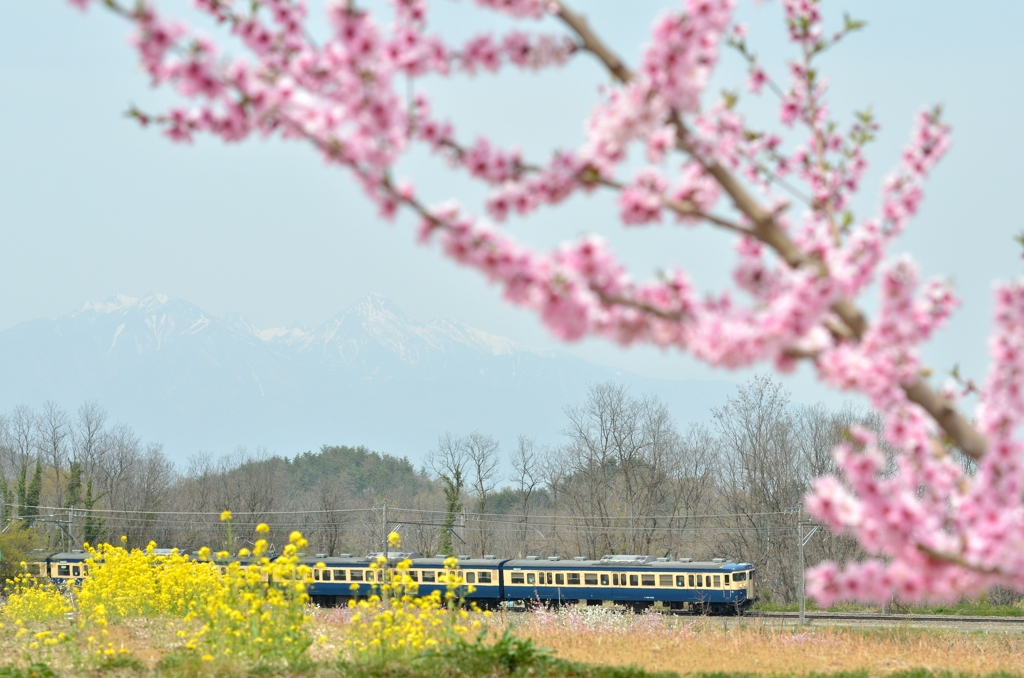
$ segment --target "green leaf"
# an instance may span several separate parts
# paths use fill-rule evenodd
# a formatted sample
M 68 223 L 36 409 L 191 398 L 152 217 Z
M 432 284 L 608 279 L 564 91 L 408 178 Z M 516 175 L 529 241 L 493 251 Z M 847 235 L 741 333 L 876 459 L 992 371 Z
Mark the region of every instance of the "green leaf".
M 844 13 L 844 32 L 851 32 L 862 29 L 867 25 L 866 21 L 851 18 L 848 13 Z

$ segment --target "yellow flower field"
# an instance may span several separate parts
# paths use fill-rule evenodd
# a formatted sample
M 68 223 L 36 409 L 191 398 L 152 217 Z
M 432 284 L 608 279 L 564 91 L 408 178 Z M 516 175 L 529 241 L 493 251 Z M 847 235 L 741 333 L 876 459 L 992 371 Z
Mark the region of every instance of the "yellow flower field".
M 385 579 L 367 600 L 351 600 L 349 614 L 334 618 L 343 629 L 320 629 L 306 590 L 312 579 L 312 568 L 300 563 L 300 553 L 309 545 L 301 533 L 293 532 L 280 557 L 267 558 L 268 543 L 259 538 L 252 550 L 240 549 L 237 554 L 200 549 L 198 560 L 173 550 L 169 555 L 157 553 L 155 542 L 143 550 L 105 544 L 93 548 L 86 544 L 88 575 L 80 585 L 61 589 L 26 572 L 7 582 L 8 600 L 0 609 L 0 647 L 8 648 L 11 640 L 18 651 L 2 653 L 5 658 L 21 657 L 22 662 L 101 663 L 120 657 L 159 661 L 162 653 L 154 651 L 191 653 L 205 661 L 229 659 L 265 665 L 293 666 L 326 658 L 328 651 L 339 659 L 382 662 L 402 656 L 440 650 L 480 629 L 490 613 L 464 609 L 455 591 L 465 584 L 457 573 L 449 575 L 446 595 L 417 596 L 416 583 L 408 577 L 409 560 L 391 567 L 383 556 L 370 567 L 385 570 Z M 459 562 L 453 558 L 445 566 L 457 572 Z M 227 510 L 220 517 L 230 525 L 231 515 Z M 398 534 L 392 534 L 392 546 L 400 546 Z M 259 525 L 256 532 L 265 534 L 267 526 Z

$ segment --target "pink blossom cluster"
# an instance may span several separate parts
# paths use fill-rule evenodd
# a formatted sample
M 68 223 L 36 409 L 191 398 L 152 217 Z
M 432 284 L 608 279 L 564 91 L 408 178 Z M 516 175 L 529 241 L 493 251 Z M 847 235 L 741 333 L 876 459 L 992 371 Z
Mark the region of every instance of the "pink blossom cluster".
M 477 4 L 483 7 L 507 14 L 517 18 L 523 18 L 540 19 L 545 13 L 557 10 L 557 4 L 551 0 L 475 0 Z
M 512 303 L 534 310 L 554 335 L 569 342 L 596 334 L 622 345 L 649 344 L 688 352 L 714 366 L 742 367 L 769 360 L 778 370 L 791 370 L 798 360 L 811 360 L 823 383 L 866 395 L 885 423 L 880 435 L 855 428 L 851 442 L 835 450 L 838 475 L 819 479 L 807 499 L 807 509 L 832 530 L 852 533 L 875 560 L 845 566 L 822 565 L 811 571 L 810 590 L 820 601 L 951 598 L 999 583 L 1024 588 L 1024 451 L 1019 430 L 1024 414 L 1024 283 L 999 286 L 990 370 L 972 426 L 986 442 L 973 473 L 965 471 L 945 416 L 957 406 L 952 388 L 940 392 L 945 404 L 926 407 L 927 374 L 920 349 L 946 321 L 959 303 L 947 284 L 922 281 L 914 262 L 887 253 L 919 208 L 926 180 L 949 147 L 949 130 L 935 110 L 920 114 L 898 167 L 883 183 L 878 215 L 858 219 L 851 210 L 868 165 L 864 151 L 877 126 L 867 115 L 846 127 L 834 119 L 827 104 L 828 84 L 814 58 L 829 45 L 818 0 L 783 0 L 789 37 L 800 56 L 787 66 L 789 89 L 782 91 L 755 62 L 750 89 L 759 94 L 767 81 L 781 96 L 778 125 L 794 129 L 796 144 L 785 144 L 781 133 L 752 128 L 736 99 L 714 100 L 705 92 L 724 40 L 746 41 L 745 28 L 731 27 L 734 0 L 683 0 L 681 9 L 658 17 L 635 72 L 615 60 L 553 0 L 477 0 L 477 5 L 521 19 L 562 17 L 572 34 L 509 33 L 499 40 L 485 33 L 458 47 L 431 31 L 426 0 L 393 0 L 390 20 L 340 0 L 328 4 L 331 35 L 318 43 L 311 38 L 305 4 L 296 0 L 261 0 L 238 7 L 224 0 L 197 0 L 195 6 L 245 45 L 246 58 L 225 58 L 213 41 L 165 20 L 147 3 L 116 10 L 132 22 L 139 59 L 155 85 L 173 87 L 188 104 L 157 114 L 134 112 L 141 123 L 159 125 L 172 140 L 189 141 L 199 132 L 238 142 L 256 132 L 314 144 L 328 162 L 347 169 L 387 218 L 406 208 L 418 214 L 422 242 L 438 242 L 445 256 L 481 272 Z M 613 191 L 624 227 L 664 223 L 666 215 L 685 224 L 710 223 L 736 235 L 735 289 L 701 295 L 684 271 L 670 268 L 653 280 L 637 282 L 600 237 L 585 236 L 549 251 L 537 251 L 454 202 L 431 206 L 410 182 L 392 178 L 399 160 L 419 143 L 489 190 L 482 208 L 495 223 L 557 205 L 578 192 Z M 464 143 L 415 78 L 498 70 L 505 63 L 531 69 L 560 64 L 585 52 L 602 59 L 618 83 L 604 87 L 585 124 L 586 141 L 578 148 L 558 148 L 546 162 L 534 162 L 484 136 Z M 882 294 L 878 312 L 868 321 L 854 303 L 875 282 Z M 638 169 L 629 162 L 638 149 L 650 164 Z
M 615 167 L 626 159 L 626 148 L 634 141 L 643 140 L 653 134 L 664 136 L 666 119 L 673 110 L 680 113 L 695 111 L 717 60 L 720 39 L 728 27 L 734 7 L 734 0 L 687 0 L 685 13 L 667 13 L 655 23 L 651 44 L 645 50 L 642 67 L 636 78 L 620 87 L 609 88 L 605 101 L 596 106 L 587 123 L 588 142 L 582 156 L 604 176 L 613 176 Z
M 504 60 L 520 67 L 536 71 L 549 66 L 564 64 L 576 50 L 576 44 L 567 37 L 544 34 L 532 35 L 518 30 L 508 34 L 498 42 L 489 34 L 479 35 L 468 41 L 459 53 L 461 69 L 471 74 L 476 73 L 478 69 L 494 72 L 500 68 Z

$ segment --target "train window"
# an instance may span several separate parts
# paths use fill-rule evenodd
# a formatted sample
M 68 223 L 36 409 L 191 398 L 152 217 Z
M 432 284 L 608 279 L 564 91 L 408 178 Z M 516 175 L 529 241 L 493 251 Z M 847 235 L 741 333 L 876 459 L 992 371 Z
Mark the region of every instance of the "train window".
M 695 575 L 691 574 L 688 577 L 688 584 L 690 588 L 695 587 Z
M 733 582 L 741 582 L 746 580 L 746 572 L 737 572 L 733 574 Z
M 422 574 L 422 581 L 425 583 L 435 583 L 435 573 L 432 571 L 424 571 Z
M 526 583 L 529 584 L 534 584 L 536 583 L 535 578 L 535 573 L 531 572 L 532 573 L 527 573 L 526 578 Z
M 547 572 L 546 577 L 546 583 L 550 586 L 553 582 L 553 575 L 551 572 Z
M 580 585 L 580 577 L 579 573 L 567 573 L 567 585 Z
M 656 578 L 654 574 L 641 574 L 641 582 L 642 586 L 650 586 L 652 587 L 656 585 Z
M 601 574 L 600 577 L 600 584 L 603 586 L 608 586 L 609 584 L 609 575 L 607 574 Z
M 630 581 L 630 586 L 638 586 L 639 580 L 639 579 L 638 575 L 632 574 L 628 576 Z
M 476 574 L 473 572 L 465 572 L 465 582 L 468 584 L 476 584 Z
M 523 584 L 525 580 L 524 579 L 524 572 L 511 572 L 511 584 Z
M 76 577 L 80 577 L 80 567 L 78 566 L 72 566 L 72 575 Z
M 665 586 L 672 587 L 672 575 L 667 574 L 659 575 L 659 586 Z
M 57 577 L 66 577 L 70 576 L 70 565 L 62 564 L 57 566 Z
M 557 573 L 555 576 L 555 581 L 556 585 L 564 585 L 564 575 L 561 573 Z
M 612 576 L 613 585 L 618 586 L 619 584 L 619 577 L 618 573 L 614 573 Z
M 584 573 L 584 584 L 592 586 L 596 586 L 598 582 L 597 575 L 596 573 Z
M 418 572 L 414 570 L 408 569 L 410 570 L 405 570 L 405 574 L 414 582 L 418 581 Z
M 322 572 L 322 579 L 325 581 L 331 581 L 332 577 L 331 576 L 331 570 L 325 568 Z
M 730 581 L 730 576 L 729 574 L 725 574 L 724 576 L 723 574 L 723 580 L 725 585 L 729 585 Z
M 334 572 L 334 581 L 345 581 L 346 577 L 345 570 L 340 569 L 336 569 Z
M 359 581 L 363 581 L 363 570 L 350 570 L 350 577 L 352 582 Z
M 314 568 L 313 572 L 313 576 L 314 580 L 319 581 L 320 579 L 320 570 L 315 568 Z
M 704 588 L 703 575 L 698 574 L 696 577 L 696 586 L 699 588 Z
M 491 572 L 484 571 L 486 572 L 480 572 L 478 577 L 479 583 L 484 584 L 492 584 L 492 579 Z
M 715 575 L 713 576 L 714 582 L 714 588 L 721 588 L 720 575 Z
M 686 583 L 685 582 L 685 575 L 677 575 L 676 578 L 676 586 L 679 587 L 685 587 Z

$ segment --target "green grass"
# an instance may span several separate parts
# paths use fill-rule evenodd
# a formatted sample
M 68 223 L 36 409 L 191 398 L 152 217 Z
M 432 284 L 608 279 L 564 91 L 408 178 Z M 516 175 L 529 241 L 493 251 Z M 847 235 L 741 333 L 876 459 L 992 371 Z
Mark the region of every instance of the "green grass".
M 1013 605 L 992 605 L 987 603 L 971 602 L 965 602 L 954 605 L 921 606 L 911 608 L 911 612 L 917 614 L 935 614 L 981 616 L 998 616 L 1019 617 L 1024 616 L 1024 608 Z
M 1002 672 L 989 674 L 980 674 L 940 671 L 936 672 L 924 669 L 912 669 L 885 674 L 885 678 L 1019 678 L 1020 674 Z M 873 675 L 865 671 L 855 671 L 853 672 L 844 672 L 803 674 L 798 678 L 873 678 Z M 761 674 L 749 673 L 726 673 L 717 672 L 693 674 L 692 678 L 764 678 Z M 790 678 L 789 675 L 773 674 L 772 678 Z M 792 678 L 797 678 L 795 673 Z

